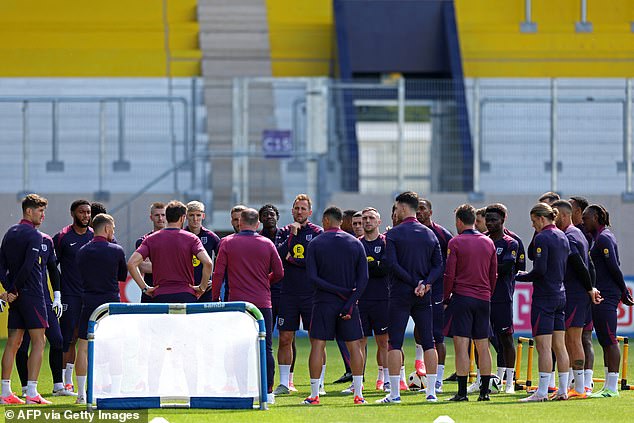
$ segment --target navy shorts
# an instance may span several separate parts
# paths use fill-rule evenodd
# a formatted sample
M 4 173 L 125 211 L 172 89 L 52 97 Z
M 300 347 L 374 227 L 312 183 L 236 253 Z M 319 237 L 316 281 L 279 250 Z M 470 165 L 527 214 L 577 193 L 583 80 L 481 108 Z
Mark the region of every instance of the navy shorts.
M 302 323 L 303 330 L 308 330 L 310 325 L 313 307 L 313 296 L 302 296 L 286 295 L 282 294 L 280 301 L 278 318 L 277 320 L 278 330 L 283 331 L 295 331 L 299 329 L 300 316 Z
M 313 304 L 312 317 L 310 322 L 309 335 L 311 339 L 326 340 L 333 340 L 336 338 L 348 342 L 358 340 L 362 338 L 363 334 L 358 306 L 354 306 L 350 320 L 343 320 L 340 316 L 344 303 L 322 303 Z
M 491 303 L 490 318 L 492 331 L 494 335 L 503 334 L 514 334 L 513 321 L 513 302 L 495 303 Z
M 402 349 L 405 332 L 410 316 L 412 317 L 418 330 L 420 343 L 425 351 L 434 348 L 433 329 L 433 313 L 431 299 L 431 295 L 426 295 L 422 298 L 411 294 L 407 297 L 390 297 L 388 306 L 389 314 L 389 327 L 388 325 L 389 342 L 388 346 L 389 350 L 398 350 Z
M 602 347 L 613 345 L 618 343 L 616 335 L 617 327 L 617 310 L 620 298 L 612 297 L 607 297 L 599 304 L 592 304 L 592 311 L 594 326 L 598 341 Z
M 201 303 L 212 302 L 212 291 L 210 287 L 197 299 L 197 302 Z M 212 283 L 209 283 L 209 287 L 211 284 Z
M 87 340 L 88 323 L 92 314 L 100 305 L 112 302 L 119 302 L 120 300 L 118 296 L 104 296 L 106 295 L 92 296 L 87 295 L 83 297 L 83 302 L 82 309 L 80 317 L 79 326 L 79 333 L 78 337 L 81 339 Z
M 179 293 L 175 293 L 156 295 L 153 298 L 153 303 L 193 303 L 197 302 L 197 298 L 195 295 L 188 292 L 183 292 Z
M 445 313 L 444 306 L 442 299 L 434 301 L 432 306 L 433 318 L 433 339 L 436 344 L 440 344 L 444 342 L 444 333 L 443 333 Z
M 388 309 L 388 300 L 361 300 L 358 305 L 363 331 L 363 335 L 367 337 L 374 335 L 383 335 L 387 333 L 389 320 Z
M 445 336 L 457 336 L 469 338 L 476 340 L 488 338 L 492 335 L 490 324 L 490 302 L 475 298 L 454 294 L 448 306 L 449 314 L 444 330 Z
M 63 348 L 63 340 L 58 319 L 52 309 L 52 304 L 46 303 L 48 320 L 49 327 L 45 331 L 45 335 L 50 345 L 50 348 L 60 350 Z M 30 336 L 27 330 L 24 334 L 19 350 L 28 354 L 30 343 Z
M 591 298 L 587 295 L 567 295 L 565 311 L 565 328 L 576 327 L 583 328 L 590 322 L 592 322 Z
M 44 297 L 38 297 L 26 295 L 20 295 L 10 305 L 9 310 L 7 327 L 10 329 L 35 329 L 48 328 L 48 316 Z
M 82 299 L 80 296 L 68 295 L 62 295 L 63 305 L 63 313 L 60 319 L 60 327 L 64 343 L 63 348 L 64 352 L 68 351 L 71 343 L 75 341 L 76 332 L 78 329 L 82 306 Z
M 564 315 L 566 303 L 565 298 L 556 299 L 538 297 L 540 298 L 532 298 L 531 312 L 532 336 L 549 335 L 556 331 L 565 331 L 565 324 Z

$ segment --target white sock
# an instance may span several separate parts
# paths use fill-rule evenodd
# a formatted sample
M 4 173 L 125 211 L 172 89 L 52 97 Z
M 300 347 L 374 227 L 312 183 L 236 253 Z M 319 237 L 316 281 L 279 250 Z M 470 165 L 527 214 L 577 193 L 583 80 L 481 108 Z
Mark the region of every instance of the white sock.
M 320 377 L 320 387 L 323 387 L 324 385 L 324 381 L 326 370 L 326 364 L 322 365 L 322 369 Z
M 383 370 L 383 378 L 384 382 L 390 383 L 389 367 L 384 367 Z
M 481 383 L 481 380 L 480 369 L 477 369 L 476 375 L 476 379 L 475 383 L 477 383 L 478 387 Z
M 384 371 L 382 366 L 379 366 L 378 369 L 377 381 L 384 381 Z
M 575 370 L 573 371 L 574 375 L 574 388 L 576 392 L 580 394 L 584 393 L 584 370 L 582 369 L 580 370 Z
M 569 369 L 568 376 L 568 384 L 567 388 L 568 390 L 571 389 L 573 381 L 574 378 L 575 380 L 575 375 L 573 370 L 571 366 Z
M 556 386 L 556 372 L 552 370 L 549 383 L 549 387 L 553 387 Z
M 399 387 L 400 381 L 400 375 L 390 375 L 389 377 L 391 386 L 390 397 L 390 398 L 394 399 L 399 397 L 400 395 L 400 391 Z
M 426 376 L 427 380 L 426 394 L 427 396 L 431 395 L 435 396 L 436 394 L 435 385 L 436 387 L 437 374 L 429 374 L 429 372 Z
M 407 382 L 405 374 L 405 365 L 401 366 L 400 375 L 400 380 L 404 381 L 405 383 Z M 398 384 L 397 385 L 398 387 Z
M 11 387 L 11 381 L 9 380 L 1 380 L 2 388 L 2 397 L 7 397 L 11 395 L 12 394 Z
M 111 385 L 111 389 L 110 393 L 114 395 L 119 395 L 121 391 L 121 387 L 123 375 L 112 375 L 111 380 L 112 378 Z
M 566 394 L 567 392 L 568 383 L 569 375 L 568 371 L 564 371 L 566 372 L 560 372 L 559 375 L 559 381 L 558 394 Z
M 507 368 L 506 371 L 506 380 L 507 386 L 512 385 L 514 385 L 514 378 L 515 372 L 514 368 Z
M 319 387 L 320 379 L 310 379 L 311 394 L 311 398 L 315 398 L 319 396 Z
M 73 374 L 74 364 L 72 363 L 67 363 L 65 368 L 64 375 L 65 384 L 68 384 L 73 385 Z
M 290 365 L 281 365 L 280 363 L 279 367 L 280 377 L 280 384 L 285 386 L 288 387 L 289 383 Z
M 358 375 L 360 376 L 353 375 L 352 378 L 353 379 L 353 383 L 354 395 L 358 397 L 363 397 L 363 375 Z
M 538 395 L 543 397 L 548 395 L 548 389 L 550 381 L 551 376 L 551 372 L 539 372 L 539 378 L 537 394 Z
M 415 347 L 416 360 L 421 361 L 423 360 L 424 355 L 424 351 L 422 345 L 416 344 Z
M 607 388 L 608 389 L 612 391 L 617 392 L 618 390 L 617 384 L 618 385 L 619 374 L 618 372 L 614 373 L 609 372 L 606 380 Z
M 496 374 L 498 378 L 502 381 L 504 380 L 504 376 L 507 368 L 505 367 L 499 367 L 497 368 L 497 372 Z
M 77 389 L 78 397 L 81 398 L 85 398 L 86 396 L 86 384 L 87 376 L 76 376 L 77 380 Z
M 53 388 L 54 391 L 58 391 L 64 389 L 64 384 L 62 383 L 54 383 Z
M 293 380 L 294 374 L 295 373 L 291 372 L 289 374 L 289 383 L 288 387 L 289 386 L 293 384 Z
M 27 380 L 27 396 L 32 398 L 38 396 L 37 387 L 38 382 L 37 380 L 33 381 L 29 380 L 28 382 Z
M 442 387 L 444 374 L 445 365 L 443 364 L 438 364 L 437 367 L 437 381 L 439 381 Z
M 593 383 L 593 369 L 585 369 L 584 372 L 584 389 L 587 388 L 592 389 Z

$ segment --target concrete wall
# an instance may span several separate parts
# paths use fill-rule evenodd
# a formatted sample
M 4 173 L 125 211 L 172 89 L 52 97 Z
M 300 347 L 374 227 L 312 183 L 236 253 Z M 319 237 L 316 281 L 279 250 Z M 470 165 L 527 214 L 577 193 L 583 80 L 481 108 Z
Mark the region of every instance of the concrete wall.
M 622 271 L 626 275 L 634 275 L 634 227 L 631 223 L 634 215 L 634 203 L 624 203 L 619 195 L 587 197 L 590 202 L 603 204 L 609 212 L 612 225 L 611 229 L 615 235 L 619 244 L 619 251 Z M 526 245 L 530 242 L 533 232 L 529 215 L 530 208 L 536 203 L 540 194 L 530 195 L 487 194 L 482 202 L 471 202 L 476 207 L 481 207 L 494 202 L 500 202 L 506 205 L 509 210 L 506 226 L 520 236 Z M 332 197 L 331 203 L 335 204 L 343 209 L 361 209 L 366 206 L 372 206 L 378 209 L 382 217 L 382 229 L 386 226 L 391 224 L 391 208 L 394 196 L 380 195 L 362 195 L 354 193 L 338 193 Z M 453 233 L 456 234 L 453 211 L 458 205 L 469 202 L 468 194 L 430 194 L 427 198 L 432 202 L 433 210 L 433 220 L 445 227 Z M 318 222 L 322 213 L 315 211 L 313 221 Z M 564 193 L 564 198 L 573 195 L 582 195 L 578 193 Z

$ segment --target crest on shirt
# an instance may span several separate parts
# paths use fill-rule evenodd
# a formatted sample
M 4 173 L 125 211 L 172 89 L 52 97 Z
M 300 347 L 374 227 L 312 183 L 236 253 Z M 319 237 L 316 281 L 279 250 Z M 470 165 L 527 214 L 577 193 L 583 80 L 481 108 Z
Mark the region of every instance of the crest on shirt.
M 207 243 L 207 236 L 204 236 L 200 238 L 202 243 L 205 244 Z
M 311 241 L 313 237 L 313 235 L 311 234 L 307 234 L 306 237 L 306 241 Z
M 374 248 L 374 252 L 377 253 L 377 254 L 381 252 L 382 247 L 380 246 L 375 246 Z
M 537 247 L 536 252 L 536 257 L 541 257 L 541 255 L 542 249 L 539 247 Z
M 42 251 L 45 252 L 47 251 L 47 246 L 46 244 L 42 244 L 41 247 Z
M 503 250 L 503 248 L 502 247 L 498 247 L 496 250 L 496 254 L 498 255 L 502 254 Z
M 604 255 L 607 257 L 609 257 L 609 249 L 605 248 L 603 251 Z

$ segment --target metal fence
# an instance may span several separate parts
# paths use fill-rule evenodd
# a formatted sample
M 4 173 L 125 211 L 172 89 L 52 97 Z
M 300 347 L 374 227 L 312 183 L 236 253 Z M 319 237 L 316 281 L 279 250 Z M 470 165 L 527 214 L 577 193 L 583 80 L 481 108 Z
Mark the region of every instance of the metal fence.
M 531 194 L 549 190 L 557 192 L 595 194 L 624 194 L 627 199 L 632 193 L 632 81 L 622 79 L 606 79 L 598 80 L 562 79 L 508 80 L 486 79 L 467 81 L 467 93 L 472 125 L 474 153 L 474 192 L 483 192 Z

